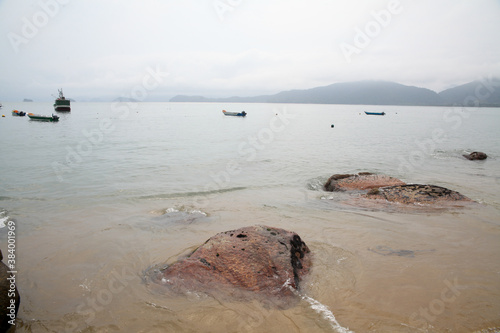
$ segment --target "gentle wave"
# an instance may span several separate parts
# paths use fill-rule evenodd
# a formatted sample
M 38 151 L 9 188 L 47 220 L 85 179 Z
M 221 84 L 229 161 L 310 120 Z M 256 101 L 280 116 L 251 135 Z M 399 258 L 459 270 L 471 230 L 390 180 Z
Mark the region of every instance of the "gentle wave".
M 322 191 L 325 183 L 327 181 L 328 177 L 318 177 L 310 179 L 309 179 L 306 184 L 307 189 L 309 190 L 318 191 Z
M 216 190 L 206 191 L 183 192 L 172 193 L 156 194 L 154 195 L 140 196 L 139 199 L 169 199 L 183 197 L 207 196 L 216 194 L 220 194 L 228 192 L 239 191 L 247 189 L 246 187 L 234 187 L 232 188 L 228 188 Z
M 200 210 L 185 210 L 187 211 L 177 209 L 177 208 L 172 207 L 170 208 L 169 208 L 164 211 L 164 214 L 169 214 L 173 213 L 184 212 L 188 214 L 193 214 L 198 215 L 207 216 L 208 214 Z
M 309 303 L 312 309 L 316 312 L 322 315 L 322 317 L 330 322 L 333 329 L 340 333 L 352 333 L 354 332 L 344 327 L 339 324 L 334 315 L 327 306 L 312 298 L 308 296 L 302 295 L 299 294 L 302 299 Z
M 10 218 L 5 210 L 1 210 L 0 213 L 0 228 L 5 228 Z
M 7 217 L 0 217 L 0 228 L 4 228 L 9 219 L 9 216 L 5 216 Z

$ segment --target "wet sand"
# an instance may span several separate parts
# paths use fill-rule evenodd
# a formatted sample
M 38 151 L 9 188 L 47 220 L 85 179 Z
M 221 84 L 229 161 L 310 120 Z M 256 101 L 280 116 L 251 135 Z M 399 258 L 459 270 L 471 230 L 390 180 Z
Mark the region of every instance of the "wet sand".
M 361 209 L 345 206 L 341 209 L 332 200 L 321 200 L 322 192 L 288 189 L 285 197 L 282 190 L 247 190 L 237 195 L 229 192 L 211 196 L 207 207 L 196 207 L 193 198 L 158 199 L 144 200 L 140 205 L 108 207 L 68 218 L 59 217 L 38 228 L 22 234 L 19 239 L 20 275 L 18 283 L 22 298 L 17 332 L 103 332 L 108 331 L 175 332 L 251 332 L 338 332 L 350 330 L 357 332 L 485 332 L 489 328 L 500 329 L 500 226 L 495 223 L 496 210 L 484 205 L 429 213 L 390 212 Z M 188 253 L 218 232 L 255 224 L 264 224 L 295 231 L 301 236 L 313 253 L 313 269 L 303 284 L 297 304 L 287 309 L 278 309 L 267 300 L 237 301 L 196 293 L 167 297 L 161 288 L 146 283 L 144 272 L 149 266 L 164 262 L 173 262 L 180 256 Z M 307 299 L 317 301 L 323 308 L 315 308 Z M 54 243 L 54 233 L 62 240 Z M 329 310 L 338 324 L 328 314 Z

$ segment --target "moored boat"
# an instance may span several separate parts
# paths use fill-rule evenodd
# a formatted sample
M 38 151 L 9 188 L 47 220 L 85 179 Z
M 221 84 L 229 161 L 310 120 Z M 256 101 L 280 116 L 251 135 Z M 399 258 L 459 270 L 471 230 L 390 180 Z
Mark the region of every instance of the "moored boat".
M 62 112 L 67 112 L 71 111 L 70 102 L 70 100 L 69 100 L 64 97 L 62 89 L 60 89 L 58 90 L 59 94 L 59 97 L 55 100 L 54 107 L 55 111 Z
M 28 113 L 28 117 L 33 120 L 48 121 L 55 122 L 59 120 L 59 116 L 55 115 L 47 116 L 34 114 L 32 113 Z
M 22 117 L 26 115 L 26 112 L 17 110 L 13 110 L 12 113 L 13 116 L 18 116 Z
M 239 112 L 229 112 L 225 110 L 222 110 L 223 114 L 227 116 L 238 116 L 245 117 L 247 113 L 245 111 Z
M 368 115 L 385 115 L 385 112 L 369 112 L 365 111 L 365 114 Z

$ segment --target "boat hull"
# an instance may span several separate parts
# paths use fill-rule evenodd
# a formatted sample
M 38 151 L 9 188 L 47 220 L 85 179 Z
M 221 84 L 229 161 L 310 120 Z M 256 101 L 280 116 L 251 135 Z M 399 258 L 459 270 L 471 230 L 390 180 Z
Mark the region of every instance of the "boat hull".
M 38 115 L 32 114 L 28 114 L 28 116 L 31 120 L 42 121 L 56 122 L 59 121 L 59 117 L 55 115 L 49 116 Z
M 222 111 L 224 115 L 229 116 L 234 116 L 245 117 L 247 113 L 245 111 L 239 112 L 228 112 L 224 110 Z
M 15 110 L 13 110 L 12 113 L 13 116 L 17 116 L 22 117 L 26 115 L 26 112 Z
M 366 112 L 365 110 L 365 114 L 368 115 L 383 115 L 381 116 L 385 115 L 385 112 Z
M 58 112 L 67 112 L 71 111 L 71 107 L 69 106 L 58 105 L 54 104 L 54 110 Z

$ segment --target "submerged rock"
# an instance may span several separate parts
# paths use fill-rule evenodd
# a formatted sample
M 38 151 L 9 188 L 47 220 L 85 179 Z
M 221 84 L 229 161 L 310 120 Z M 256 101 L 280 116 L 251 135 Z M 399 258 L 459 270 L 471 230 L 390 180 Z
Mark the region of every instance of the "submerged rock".
M 409 185 L 390 186 L 371 191 L 364 196 L 371 199 L 384 199 L 390 202 L 396 202 L 405 204 L 424 203 L 463 201 L 473 201 L 458 192 L 440 186 L 432 185 L 408 184 Z
M 487 158 L 487 155 L 483 152 L 472 152 L 472 153 L 465 155 L 467 154 L 462 155 L 466 158 L 470 160 L 483 160 Z
M 400 185 L 404 185 L 405 183 L 399 179 L 384 175 L 379 175 L 366 172 L 362 172 L 357 174 L 336 174 L 330 177 L 324 185 L 324 189 L 331 192 L 335 191 L 358 190 L 363 190 L 382 187 L 389 186 Z
M 11 327 L 11 323 L 15 323 L 16 321 L 18 309 L 19 308 L 20 298 L 17 288 L 15 284 L 15 280 L 10 280 L 13 274 L 7 273 L 11 270 L 2 262 L 0 262 L 0 304 L 1 308 L 0 313 L 1 317 L 0 324 L 0 332 L 5 332 Z M 0 261 L 3 260 L 3 256 L 0 249 Z
M 428 250 L 415 250 L 397 249 L 393 249 L 387 246 L 380 245 L 373 248 L 368 248 L 368 250 L 381 255 L 386 256 L 396 256 L 413 258 L 417 254 L 434 252 L 435 250 L 434 249 Z
M 310 252 L 307 246 L 296 233 L 282 229 L 263 226 L 253 226 L 219 233 L 209 239 L 186 258 L 180 260 L 165 268 L 155 270 L 149 274 L 153 282 L 166 286 L 174 291 L 181 292 L 199 291 L 208 293 L 225 291 L 235 296 L 238 290 L 248 291 L 260 294 L 264 296 L 293 296 L 292 288 L 298 289 L 300 281 L 308 272 L 311 265 Z

